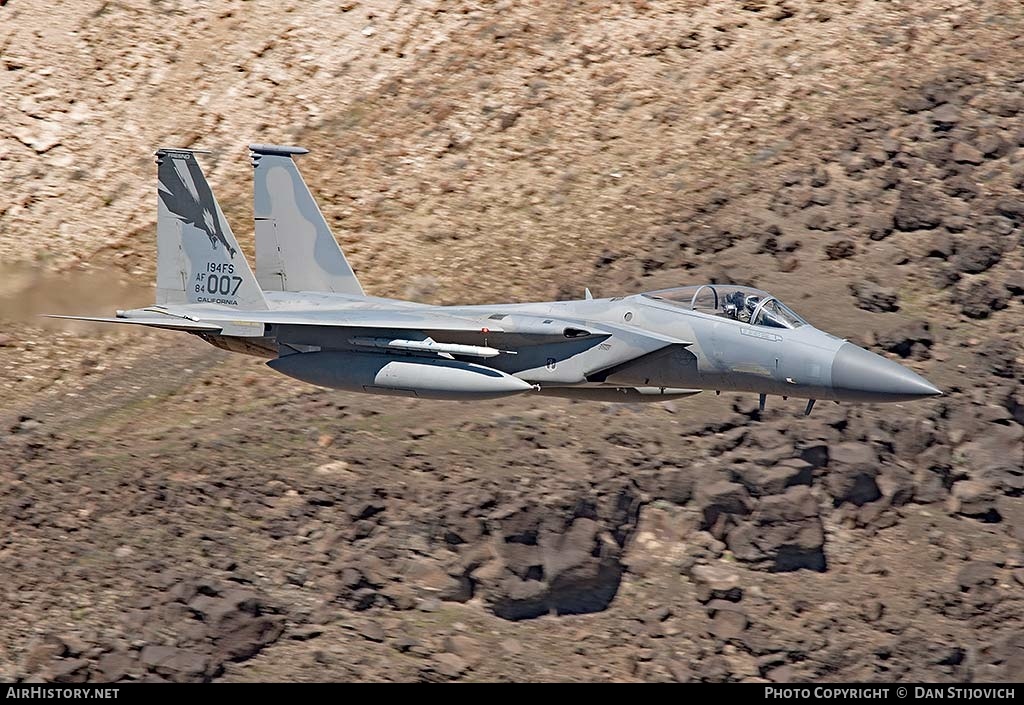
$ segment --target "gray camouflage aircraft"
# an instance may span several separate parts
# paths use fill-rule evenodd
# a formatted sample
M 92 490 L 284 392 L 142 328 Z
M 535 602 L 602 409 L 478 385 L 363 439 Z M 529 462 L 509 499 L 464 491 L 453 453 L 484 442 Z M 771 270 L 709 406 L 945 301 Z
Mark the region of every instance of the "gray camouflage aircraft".
M 937 388 L 910 370 L 814 327 L 770 294 L 753 288 L 721 284 L 703 284 L 604 299 L 593 298 L 588 289 L 584 300 L 518 304 L 436 306 L 366 295 L 292 159 L 308 150 L 296 147 L 250 145 L 255 174 L 256 273 L 251 270 L 197 162 L 197 149 L 159 149 L 156 304 L 144 308 L 116 312 L 116 317 L 55 316 L 61 318 L 148 326 L 191 333 L 220 348 L 269 358 L 271 369 L 306 382 L 347 391 L 449 400 L 483 399 L 528 393 L 587 400 L 618 402 L 661 401 L 695 395 L 705 390 L 759 393 L 762 409 L 768 394 L 807 399 L 806 414 L 817 399 L 854 402 L 902 402 L 941 394 Z

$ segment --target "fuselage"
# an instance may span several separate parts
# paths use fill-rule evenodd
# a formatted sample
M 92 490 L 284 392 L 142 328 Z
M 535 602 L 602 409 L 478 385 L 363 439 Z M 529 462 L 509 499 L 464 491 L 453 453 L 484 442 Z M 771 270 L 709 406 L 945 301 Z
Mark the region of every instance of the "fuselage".
M 721 314 L 721 306 L 706 309 L 648 294 L 603 299 L 491 305 L 434 306 L 391 299 L 337 294 L 265 292 L 272 310 L 265 315 L 296 313 L 323 321 L 323 326 L 267 323 L 261 337 L 200 334 L 211 343 L 230 350 L 276 357 L 283 348 L 305 353 L 323 351 L 357 355 L 381 355 L 359 343 L 369 338 L 408 337 L 408 330 L 340 328 L 358 312 L 384 311 L 476 321 L 480 327 L 444 332 L 445 344 L 489 347 L 508 352 L 487 359 L 486 365 L 552 395 L 587 397 L 585 389 L 641 389 L 681 396 L 700 390 L 735 391 L 813 399 L 865 402 L 903 401 L 937 395 L 937 388 L 908 369 L 803 322 L 794 328 L 759 324 Z M 546 337 L 537 342 L 523 326 L 546 324 L 563 330 L 595 333 L 590 335 Z M 192 307 L 200 321 L 221 318 L 227 314 L 218 307 Z M 328 376 L 318 373 L 305 381 L 324 384 Z M 397 359 L 407 357 L 393 350 L 388 355 Z

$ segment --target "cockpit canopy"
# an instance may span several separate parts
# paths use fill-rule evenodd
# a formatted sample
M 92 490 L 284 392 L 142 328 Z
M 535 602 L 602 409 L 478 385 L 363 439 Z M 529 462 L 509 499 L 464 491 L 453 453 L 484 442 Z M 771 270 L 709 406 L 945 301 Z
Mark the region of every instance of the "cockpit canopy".
M 751 324 L 777 328 L 794 329 L 806 324 L 807 322 L 767 292 L 749 287 L 721 284 L 705 284 L 659 290 L 643 294 L 643 296 L 687 309 Z

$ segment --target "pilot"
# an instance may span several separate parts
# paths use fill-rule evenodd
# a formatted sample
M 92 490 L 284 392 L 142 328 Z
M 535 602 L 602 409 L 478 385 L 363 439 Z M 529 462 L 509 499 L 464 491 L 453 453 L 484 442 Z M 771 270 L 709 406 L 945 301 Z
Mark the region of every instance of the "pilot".
M 726 295 L 723 309 L 726 315 L 732 319 L 739 320 L 744 304 L 742 292 L 737 291 Z
M 740 320 L 744 322 L 749 322 L 757 306 L 760 302 L 760 297 L 754 295 L 750 295 L 745 298 L 744 305 L 740 312 Z

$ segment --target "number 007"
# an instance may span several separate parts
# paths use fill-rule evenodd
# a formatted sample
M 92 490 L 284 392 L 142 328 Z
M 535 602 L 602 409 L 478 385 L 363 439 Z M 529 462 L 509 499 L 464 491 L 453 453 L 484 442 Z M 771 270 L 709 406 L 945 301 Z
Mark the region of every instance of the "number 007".
M 222 275 L 220 276 L 211 275 L 206 278 L 206 292 L 212 295 L 228 295 L 232 296 L 236 295 L 242 281 L 242 277 Z

